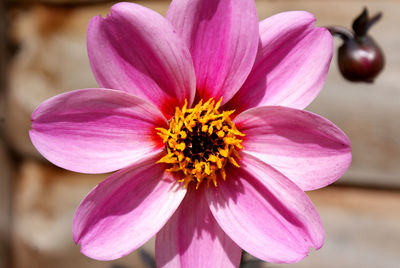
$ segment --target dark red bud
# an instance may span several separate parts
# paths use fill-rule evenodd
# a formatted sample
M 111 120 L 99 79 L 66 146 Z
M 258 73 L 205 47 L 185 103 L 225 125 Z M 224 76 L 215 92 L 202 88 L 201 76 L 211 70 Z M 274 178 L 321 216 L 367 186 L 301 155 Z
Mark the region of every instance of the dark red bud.
M 339 49 L 338 62 L 340 71 L 345 78 L 351 81 L 357 81 L 372 82 L 384 67 L 384 57 L 382 51 L 370 36 L 365 36 L 360 38 L 346 40 Z
M 374 40 L 367 33 L 370 27 L 374 24 L 381 18 L 382 14 L 380 13 L 371 18 L 369 18 L 367 9 L 365 7 L 363 11 L 354 21 L 352 26 L 354 33 L 344 27 L 338 26 L 327 27 L 333 35 L 337 35 L 343 40 L 343 44 L 339 49 L 338 62 L 340 71 L 345 78 L 351 81 L 373 82 L 374 78 L 378 75 L 383 68 L 385 63 L 383 52 Z

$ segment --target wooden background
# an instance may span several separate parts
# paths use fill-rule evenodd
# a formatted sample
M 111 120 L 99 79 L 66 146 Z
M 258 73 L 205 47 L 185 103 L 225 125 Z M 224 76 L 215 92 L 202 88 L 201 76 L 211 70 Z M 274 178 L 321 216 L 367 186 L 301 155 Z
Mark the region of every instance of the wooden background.
M 109 263 L 91 260 L 80 254 L 71 237 L 71 224 L 73 213 L 79 202 L 92 187 L 105 177 L 71 173 L 57 168 L 44 161 L 32 146 L 28 137 L 31 111 L 42 101 L 56 94 L 74 89 L 97 86 L 92 76 L 87 59 L 85 42 L 86 26 L 90 18 L 99 14 L 107 14 L 112 3 L 108 1 L 84 0 L 9 0 L 0 4 L 0 119 L 1 140 L 0 145 L 0 267 L 113 267 L 146 267 L 136 252 L 120 260 Z M 353 154 L 353 162 L 347 173 L 333 186 L 309 193 L 321 215 L 326 231 L 326 241 L 323 248 L 304 260 L 289 267 L 399 267 L 400 258 L 400 33 L 400 1 L 322 0 L 256 0 L 260 20 L 276 13 L 289 10 L 304 10 L 312 12 L 316 17 L 319 26 L 340 24 L 348 27 L 365 5 L 373 13 L 383 11 L 383 19 L 371 29 L 371 34 L 386 53 L 386 67 L 374 84 L 346 82 L 338 72 L 335 55 L 324 89 L 308 109 L 324 116 L 338 125 L 351 139 Z M 149 1 L 138 2 L 165 15 L 169 1 Z M 265 264 L 264 267 L 286 267 L 286 265 Z M 152 241 L 144 247 L 152 253 Z M 335 40 L 336 47 L 342 42 Z

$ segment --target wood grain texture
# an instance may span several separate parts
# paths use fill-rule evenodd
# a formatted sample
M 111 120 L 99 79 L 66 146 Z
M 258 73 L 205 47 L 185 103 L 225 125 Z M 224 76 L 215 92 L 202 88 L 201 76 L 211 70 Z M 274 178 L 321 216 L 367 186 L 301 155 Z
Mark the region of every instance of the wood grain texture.
M 0 136 L 0 266 L 5 268 L 11 266 L 10 251 L 11 245 L 10 241 L 11 235 L 11 223 L 12 225 L 11 216 L 11 199 L 12 193 L 13 171 L 13 165 L 11 159 L 8 154 L 8 151 L 4 142 Z
M 89 191 L 99 182 L 106 178 L 107 174 L 99 175 L 86 175 L 71 172 L 35 161 L 23 161 L 18 171 L 16 182 L 16 190 L 13 201 L 14 207 L 14 225 L 12 237 L 14 268 L 56 268 L 95 268 L 128 267 L 146 268 L 138 251 L 123 258 L 110 262 L 98 261 L 85 257 L 79 250 L 79 246 L 75 245 L 72 239 L 71 226 L 74 213 L 80 202 Z M 150 248 L 154 248 L 153 241 L 150 241 Z M 146 251 L 149 246 L 145 245 Z
M 370 268 L 392 268 L 397 267 L 400 260 L 400 213 L 400 191 L 380 191 L 341 187 L 327 187 L 329 188 L 308 193 L 318 210 L 325 228 L 325 244 L 320 250 L 311 252 L 308 257 L 296 264 L 288 265 L 280 265 L 268 264 L 263 267 L 280 268 L 338 268 L 353 268 L 357 267 Z

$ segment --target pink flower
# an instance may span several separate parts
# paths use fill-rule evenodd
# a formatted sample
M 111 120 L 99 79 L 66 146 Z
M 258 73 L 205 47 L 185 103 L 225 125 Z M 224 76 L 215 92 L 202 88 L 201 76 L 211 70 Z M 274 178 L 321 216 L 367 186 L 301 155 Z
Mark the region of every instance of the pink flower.
M 101 173 L 119 170 L 94 188 L 79 205 L 73 221 L 73 238 L 86 256 L 101 260 L 115 259 L 132 252 L 156 234 L 156 259 L 159 267 L 238 267 L 242 249 L 261 259 L 270 262 L 296 262 L 305 257 L 310 247 L 318 249 L 323 245 L 324 233 L 318 213 L 304 191 L 323 187 L 337 180 L 350 165 L 351 155 L 348 138 L 334 124 L 319 116 L 303 110 L 321 90 L 332 55 L 332 37 L 326 29 L 314 27 L 315 18 L 307 12 L 285 12 L 258 22 L 254 0 L 173 0 L 165 19 L 153 11 L 135 4 L 121 3 L 114 5 L 106 18 L 94 17 L 89 23 L 87 37 L 89 60 L 100 89 L 81 89 L 56 96 L 42 103 L 32 114 L 31 140 L 41 154 L 54 164 L 69 170 L 86 173 Z

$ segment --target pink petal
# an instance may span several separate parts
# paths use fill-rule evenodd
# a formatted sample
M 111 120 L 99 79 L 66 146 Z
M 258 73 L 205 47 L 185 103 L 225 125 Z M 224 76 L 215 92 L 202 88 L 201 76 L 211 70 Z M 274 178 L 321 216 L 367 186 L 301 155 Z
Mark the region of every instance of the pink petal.
M 104 19 L 99 16 L 93 18 L 89 24 L 87 34 L 88 55 L 94 76 L 101 87 L 120 89 L 145 99 L 156 105 L 167 117 L 172 115 L 176 106 L 182 106 L 186 97 L 191 105 L 195 91 L 195 77 L 193 65 L 190 53 L 169 22 L 159 14 L 147 8 L 131 3 L 118 3 L 111 8 L 111 14 Z
M 153 154 L 163 148 L 162 140 L 157 136 L 155 127 L 167 127 L 167 121 L 155 107 L 146 101 L 120 91 L 105 89 L 83 89 L 62 94 L 49 99 L 41 104 L 32 114 L 32 128 L 30 135 L 32 143 L 43 156 L 56 165 L 69 170 L 86 173 L 102 173 L 116 170 L 125 167 L 147 155 Z
M 213 96 L 216 100 L 223 96 L 223 102 L 228 101 L 241 86 L 249 73 L 254 62 L 258 44 L 258 20 L 254 0 L 222 0 L 218 1 L 212 0 L 173 0 L 166 16 L 172 23 L 191 51 L 196 73 L 198 97 L 206 100 Z
M 117 172 L 109 177 L 93 189 L 80 204 L 75 214 L 72 227 L 74 242 L 81 245 L 81 252 L 89 257 L 100 260 L 110 260 L 119 258 L 131 252 L 140 246 L 157 233 L 175 211 L 185 196 L 186 190 L 177 183 L 170 173 L 165 171 L 165 166 L 155 162 L 162 156 L 159 154 Z
M 244 140 L 243 145 L 247 153 L 257 157 L 277 169 L 299 186 L 302 190 L 311 190 L 323 187 L 334 182 L 346 171 L 350 164 L 351 160 L 351 152 L 349 140 L 345 134 L 331 122 L 324 118 L 309 112 L 290 108 L 274 106 L 260 107 L 251 109 L 239 115 L 235 119 L 235 125 L 246 135 Z
M 232 108 L 240 112 L 255 106 L 272 105 L 279 105 L 302 109 L 312 102 L 322 88 L 326 77 L 333 52 L 333 42 L 331 34 L 324 28 L 314 28 L 315 17 L 311 14 L 301 11 L 293 11 L 278 14 L 260 22 L 260 34 L 261 42 L 258 54 L 253 68 L 245 83 L 228 105 L 228 108 Z
M 322 246 L 324 238 L 324 231 L 319 216 L 312 203 L 305 193 L 292 182 L 276 170 L 259 160 L 242 152 L 243 158 L 240 163 L 241 167 L 228 170 L 229 174 L 226 181 L 221 181 L 217 188 L 210 187 L 207 192 L 207 198 L 212 213 L 223 230 L 243 249 L 256 257 L 265 261 L 278 263 L 283 262 L 289 263 L 298 261 L 306 257 L 310 246 L 318 249 Z
M 223 231 L 219 226 L 211 213 L 204 195 L 204 190 L 208 190 L 205 186 L 196 191 L 193 186 L 189 188 L 185 198 L 178 209 L 168 222 L 157 235 L 156 240 L 156 256 L 158 267 L 194 267 L 238 267 L 241 256 L 241 250 Z

